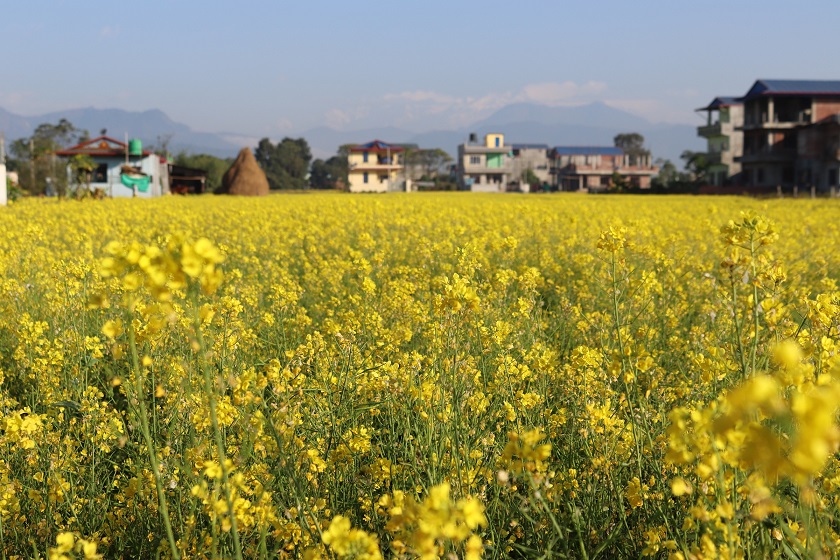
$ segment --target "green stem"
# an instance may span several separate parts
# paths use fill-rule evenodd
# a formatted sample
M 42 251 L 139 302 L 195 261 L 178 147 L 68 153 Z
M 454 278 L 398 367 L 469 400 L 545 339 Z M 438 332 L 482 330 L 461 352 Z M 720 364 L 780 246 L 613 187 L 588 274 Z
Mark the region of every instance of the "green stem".
M 172 555 L 174 559 L 180 558 L 172 529 L 165 493 L 162 483 L 159 465 L 154 444 L 149 427 L 148 416 L 144 396 L 144 380 L 137 350 L 133 321 L 128 316 L 129 328 L 129 341 L 131 356 L 131 363 L 134 374 L 134 389 L 141 429 L 146 445 L 154 477 L 158 496 L 160 512 L 162 517 Z
M 205 362 L 206 344 L 202 334 L 197 293 L 197 286 L 191 286 L 191 299 L 193 315 L 193 325 L 199 349 L 199 366 L 203 375 L 205 392 L 207 397 L 211 423 L 222 475 L 223 488 L 230 518 L 235 556 L 238 560 L 242 560 L 242 553 L 237 524 L 229 482 L 229 475 L 224 442 L 218 420 L 217 413 L 217 405 L 214 386 L 210 371 Z

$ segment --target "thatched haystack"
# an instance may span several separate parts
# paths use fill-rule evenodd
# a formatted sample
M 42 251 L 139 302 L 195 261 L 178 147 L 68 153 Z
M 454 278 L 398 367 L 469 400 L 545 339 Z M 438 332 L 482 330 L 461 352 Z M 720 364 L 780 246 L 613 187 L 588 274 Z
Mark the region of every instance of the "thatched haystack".
M 235 161 L 223 176 L 221 188 L 217 189 L 217 194 L 225 194 L 249 196 L 264 196 L 269 194 L 269 184 L 266 177 L 249 148 L 245 147 L 239 153 Z

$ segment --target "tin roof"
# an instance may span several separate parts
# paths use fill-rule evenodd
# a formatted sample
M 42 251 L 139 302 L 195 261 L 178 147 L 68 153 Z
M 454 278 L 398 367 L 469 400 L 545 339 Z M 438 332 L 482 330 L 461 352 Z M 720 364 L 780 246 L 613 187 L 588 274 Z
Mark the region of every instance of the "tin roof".
M 743 101 L 766 95 L 798 95 L 821 96 L 840 96 L 840 80 L 770 80 L 762 79 L 755 82 L 746 95 L 739 99 Z
M 98 136 L 100 137 L 85 141 L 75 146 L 54 152 L 59 156 L 72 156 L 82 154 L 93 156 L 117 156 L 124 157 L 128 146 L 125 143 L 107 136 Z M 143 149 L 143 156 L 147 156 L 152 153 Z
M 705 107 L 696 109 L 696 111 L 701 111 L 716 110 L 725 107 L 735 105 L 742 105 L 742 102 L 736 97 L 729 96 L 727 97 L 715 97 L 713 101 L 709 105 Z
M 509 146 L 513 149 L 543 149 L 548 150 L 549 148 L 548 144 L 532 143 L 515 143 Z
M 623 151 L 619 147 L 605 146 L 557 146 L 552 149 L 552 153 L 556 156 L 567 155 L 597 155 L 618 156 L 623 155 Z
M 350 152 L 354 152 L 375 151 L 373 152 L 384 151 L 399 152 L 404 150 L 404 148 L 397 144 L 391 144 L 378 140 L 374 140 L 367 143 L 354 146 L 350 148 Z

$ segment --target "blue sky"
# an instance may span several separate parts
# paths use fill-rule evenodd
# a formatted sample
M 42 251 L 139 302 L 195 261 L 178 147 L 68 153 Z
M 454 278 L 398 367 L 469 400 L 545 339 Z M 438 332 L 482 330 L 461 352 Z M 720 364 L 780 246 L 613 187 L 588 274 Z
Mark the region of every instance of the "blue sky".
M 88 106 L 134 110 L 159 109 L 196 130 L 277 137 L 324 125 L 353 130 L 374 126 L 396 126 L 415 131 L 464 126 L 511 102 L 569 105 L 600 101 L 659 122 L 696 124 L 700 118 L 692 111 L 719 95 L 742 95 L 757 78 L 840 79 L 840 2 L 836 0 L 743 0 L 688 2 L 675 0 L 505 1 L 434 0 L 419 2 L 241 0 L 236 2 L 184 0 L 5 0 L 0 8 L 0 107 L 24 115 Z

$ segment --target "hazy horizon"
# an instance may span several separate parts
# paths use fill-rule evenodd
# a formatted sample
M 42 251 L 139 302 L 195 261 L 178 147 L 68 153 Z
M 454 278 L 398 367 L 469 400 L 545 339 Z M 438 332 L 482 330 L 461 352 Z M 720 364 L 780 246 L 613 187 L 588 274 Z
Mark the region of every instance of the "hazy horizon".
M 419 5 L 339 2 L 285 3 L 257 0 L 237 4 L 155 0 L 133 5 L 93 0 L 81 6 L 68 0 L 39 0 L 7 6 L 0 28 L 0 46 L 6 53 L 0 89 L 0 108 L 27 116 L 85 107 L 137 110 L 159 109 L 194 130 L 258 137 L 277 137 L 323 126 L 346 130 L 391 126 L 421 132 L 466 126 L 511 103 L 525 102 L 553 106 L 569 106 L 600 102 L 657 123 L 699 124 L 695 110 L 719 95 L 742 95 L 757 78 L 839 79 L 840 69 L 820 54 L 835 52 L 833 25 L 840 15 L 840 4 L 826 0 L 803 1 L 795 5 L 778 1 L 729 3 L 715 0 L 693 5 L 650 0 L 638 2 L 536 2 L 513 4 L 496 1 L 450 3 L 434 0 Z

